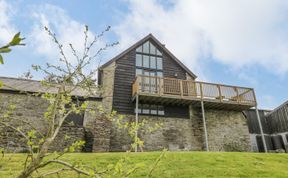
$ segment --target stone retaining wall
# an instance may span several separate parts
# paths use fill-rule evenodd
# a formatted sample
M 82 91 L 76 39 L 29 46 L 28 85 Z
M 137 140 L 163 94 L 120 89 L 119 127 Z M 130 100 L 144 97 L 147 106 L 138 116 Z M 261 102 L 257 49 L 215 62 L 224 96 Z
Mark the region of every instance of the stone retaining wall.
M 144 141 L 144 151 L 152 151 L 167 148 L 172 151 L 185 150 L 199 151 L 204 150 L 204 139 L 202 113 L 200 109 L 190 107 L 190 118 L 172 118 L 152 116 L 140 116 L 139 121 L 146 120 L 147 124 L 143 130 L 139 131 L 139 135 Z M 85 151 L 89 152 L 124 151 L 130 149 L 131 138 L 128 135 L 127 130 L 118 128 L 97 111 L 97 107 L 102 105 L 102 101 L 89 101 L 89 107 L 95 108 L 96 114 L 85 112 L 83 126 L 66 126 L 62 128 L 51 150 L 61 150 L 77 140 L 86 140 Z M 251 146 L 247 124 L 245 118 L 241 112 L 231 111 L 211 110 L 205 109 L 209 146 L 210 151 L 251 151 Z M 43 118 L 43 114 L 47 108 L 47 103 L 39 97 L 25 96 L 27 95 L 12 93 L 0 93 L 0 114 L 11 104 L 16 104 L 16 109 L 12 117 L 29 121 L 32 125 L 44 133 L 47 129 L 47 122 Z M 18 135 L 9 130 L 4 133 L 5 128 L 1 125 L 0 130 L 0 147 L 5 147 L 13 151 L 21 152 L 27 150 L 23 145 L 25 145 Z M 147 127 L 152 127 L 157 123 L 161 123 L 162 127 L 151 133 L 147 131 Z M 129 115 L 125 118 L 127 122 L 134 122 L 135 115 Z M 14 123 L 16 127 L 24 125 L 20 122 Z M 111 104 L 111 100 L 105 102 L 106 106 Z M 66 134 L 70 139 L 65 139 Z
M 209 148 L 212 151 L 251 151 L 251 142 L 249 133 L 246 119 L 242 112 L 234 111 L 209 110 L 205 113 L 206 119 L 207 130 L 208 134 Z
M 162 127 L 153 132 L 149 132 L 144 127 L 145 132 L 139 130 L 139 136 L 144 142 L 144 151 L 150 151 L 161 150 L 165 147 L 171 151 L 179 151 L 183 150 L 196 151 L 204 151 L 204 136 L 202 114 L 200 109 L 190 108 L 190 118 L 185 119 L 181 118 L 173 118 L 150 116 L 139 116 L 139 122 L 141 122 L 144 118 L 147 122 L 146 128 L 152 127 L 157 123 L 162 123 Z M 251 151 L 251 143 L 246 120 L 242 112 L 229 111 L 209 110 L 205 110 L 206 118 L 206 123 L 208 135 L 209 149 L 211 151 Z M 127 130 L 117 128 L 114 124 L 111 130 L 110 145 L 110 151 L 124 151 L 130 149 L 131 139 L 128 135 Z M 135 117 L 133 114 L 126 117 L 126 122 L 134 121 Z

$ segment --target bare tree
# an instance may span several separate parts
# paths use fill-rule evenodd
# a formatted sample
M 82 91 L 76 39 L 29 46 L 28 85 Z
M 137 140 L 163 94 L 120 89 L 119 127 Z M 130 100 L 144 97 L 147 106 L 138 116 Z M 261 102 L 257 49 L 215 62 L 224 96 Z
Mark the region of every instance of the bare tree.
M 44 133 L 36 128 L 30 123 L 24 120 L 19 121 L 26 125 L 29 129 L 22 129 L 13 125 L 13 112 L 16 106 L 10 105 L 4 115 L 0 119 L 0 124 L 14 131 L 24 139 L 28 149 L 23 171 L 18 176 L 18 178 L 25 178 L 30 176 L 42 168 L 50 164 L 61 164 L 63 168 L 37 175 L 40 177 L 45 177 L 65 171 L 75 171 L 77 174 L 94 177 L 100 177 L 104 175 L 121 175 L 121 177 L 127 177 L 140 168 L 139 164 L 135 165 L 126 166 L 125 170 L 122 170 L 127 161 L 127 157 L 121 158 L 113 167 L 109 166 L 104 170 L 100 171 L 94 168 L 80 166 L 76 164 L 72 164 L 61 159 L 65 153 L 74 151 L 81 148 L 85 142 L 81 140 L 77 141 L 65 149 L 61 152 L 50 153 L 49 150 L 69 114 L 73 113 L 88 112 L 93 113 L 98 112 L 105 118 L 116 122 L 118 127 L 127 128 L 129 135 L 133 138 L 132 149 L 138 146 L 142 148 L 143 142 L 135 135 L 135 131 L 144 126 L 146 122 L 138 123 L 133 122 L 128 124 L 123 121 L 126 116 L 119 115 L 114 111 L 108 113 L 100 107 L 96 107 L 92 108 L 88 107 L 86 102 L 79 102 L 79 98 L 73 96 L 73 92 L 77 90 L 81 90 L 84 98 L 97 94 L 100 89 L 96 82 L 97 78 L 95 77 L 101 62 L 99 55 L 104 51 L 118 44 L 117 42 L 106 44 L 98 49 L 93 54 L 92 49 L 95 44 L 104 34 L 110 30 L 110 26 L 93 38 L 91 42 L 88 41 L 88 26 L 85 26 L 83 51 L 82 55 L 77 51 L 72 44 L 68 44 L 77 63 L 71 63 L 64 52 L 63 46 L 57 39 L 55 34 L 50 31 L 46 26 L 45 29 L 57 46 L 61 56 L 58 64 L 52 64 L 48 63 L 44 66 L 34 65 L 31 67 L 36 71 L 42 72 L 46 75 L 41 83 L 44 87 L 53 88 L 57 92 L 51 92 L 31 94 L 25 93 L 28 95 L 37 95 L 48 101 L 49 105 L 43 116 L 48 123 L 48 130 Z M 152 176 L 151 175 L 163 155 L 163 153 L 151 169 L 148 176 Z M 93 69 L 88 71 L 90 63 L 99 64 Z M 160 125 L 156 125 L 157 129 Z

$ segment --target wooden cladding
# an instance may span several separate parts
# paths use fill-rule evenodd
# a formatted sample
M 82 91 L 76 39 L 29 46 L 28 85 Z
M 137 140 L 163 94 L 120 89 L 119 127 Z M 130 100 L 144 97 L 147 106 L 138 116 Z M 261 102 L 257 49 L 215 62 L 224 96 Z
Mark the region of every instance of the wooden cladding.
M 232 86 L 217 84 L 187 80 L 183 80 L 171 78 L 165 78 L 153 76 L 146 76 L 138 75 L 135 80 L 132 87 L 132 95 L 139 94 L 148 95 L 165 96 L 195 100 L 215 101 L 218 102 L 246 104 L 248 105 L 255 106 L 256 104 L 256 99 L 254 91 L 252 88 L 248 88 Z

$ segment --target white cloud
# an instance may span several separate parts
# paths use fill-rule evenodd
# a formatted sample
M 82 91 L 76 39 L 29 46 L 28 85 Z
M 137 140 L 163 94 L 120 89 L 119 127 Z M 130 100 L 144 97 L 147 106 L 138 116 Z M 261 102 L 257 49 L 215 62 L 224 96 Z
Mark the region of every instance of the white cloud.
M 214 60 L 227 65 L 234 69 L 238 69 L 250 65 L 260 65 L 266 68 L 273 73 L 278 74 L 286 74 L 288 70 L 288 2 L 284 0 L 216 0 L 172 0 L 173 7 L 167 9 L 162 6 L 160 1 L 150 0 L 128 1 L 130 12 L 124 16 L 124 20 L 117 26 L 116 32 L 119 36 L 123 47 L 127 47 L 138 39 L 146 35 L 151 32 L 164 43 L 172 52 L 197 73 L 201 75 L 202 70 L 199 66 L 205 56 L 212 56 Z
M 11 19 L 13 15 L 13 10 L 11 6 L 4 0 L 0 0 L 0 45 L 6 44 L 7 43 L 11 40 L 13 36 L 16 32 L 15 27 L 12 25 L 11 20 Z
M 56 60 L 58 59 L 60 55 L 59 50 L 56 45 L 51 38 L 44 29 L 45 26 L 49 28 L 52 32 L 56 34 L 56 36 L 59 41 L 63 46 L 64 52 L 70 62 L 75 62 L 76 58 L 72 54 L 69 44 L 71 43 L 78 53 L 80 57 L 83 53 L 84 43 L 84 29 L 85 25 L 73 19 L 60 7 L 48 4 L 43 4 L 39 6 L 33 6 L 32 15 L 34 19 L 34 23 L 33 30 L 29 36 L 32 45 L 36 53 L 46 57 L 47 59 L 51 59 Z M 88 33 L 90 41 L 94 36 L 93 32 L 89 31 Z M 103 43 L 100 40 L 95 47 Z

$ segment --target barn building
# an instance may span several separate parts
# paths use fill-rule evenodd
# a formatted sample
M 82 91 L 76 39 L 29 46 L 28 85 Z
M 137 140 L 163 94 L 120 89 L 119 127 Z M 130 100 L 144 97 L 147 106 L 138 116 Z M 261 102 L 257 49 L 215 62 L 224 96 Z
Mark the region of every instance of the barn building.
M 218 84 L 198 81 L 196 75 L 191 71 L 160 42 L 151 34 L 145 37 L 100 67 L 98 75 L 98 83 L 103 89 L 99 94 L 92 96 L 83 102 L 102 104 L 107 111 L 114 110 L 124 115 L 127 122 L 141 122 L 144 118 L 150 126 L 162 122 L 162 127 L 152 133 L 138 132 L 139 136 L 144 142 L 144 151 L 160 150 L 164 148 L 174 151 L 180 150 L 234 151 L 251 151 L 251 141 L 246 118 L 242 112 L 258 105 L 253 88 L 242 87 L 223 84 Z M 86 112 L 79 115 L 71 115 L 70 120 L 77 124 L 63 126 L 60 136 L 56 140 L 53 149 L 57 150 L 68 144 L 63 135 L 71 135 L 72 140 L 82 139 L 86 141 L 84 151 L 98 152 L 103 151 L 124 151 L 130 148 L 131 140 L 126 130 L 117 128 L 115 124 L 98 116 L 93 116 Z M 27 96 L 20 91 L 35 92 L 51 92 L 42 87 L 39 81 L 1 77 L 4 84 L 14 86 L 0 89 L 0 105 L 1 109 L 10 104 L 17 104 L 16 112 L 14 116 L 29 120 L 41 129 L 45 130 L 45 122 L 42 116 L 47 105 L 39 96 Z M 6 147 L 20 151 L 24 149 L 18 144 L 17 135 L 6 132 L 0 135 L 0 147 Z M 81 91 L 76 91 L 73 95 L 81 97 Z

